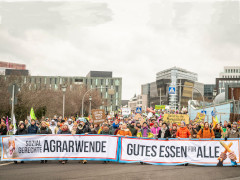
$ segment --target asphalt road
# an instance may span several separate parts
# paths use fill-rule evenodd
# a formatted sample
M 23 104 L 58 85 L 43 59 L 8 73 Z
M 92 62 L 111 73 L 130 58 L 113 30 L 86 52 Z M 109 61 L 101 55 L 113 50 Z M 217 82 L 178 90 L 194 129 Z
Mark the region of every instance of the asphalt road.
M 35 180 L 42 179 L 46 180 L 71 179 L 95 179 L 99 180 L 104 179 L 115 179 L 119 180 L 126 179 L 143 179 L 145 180 L 152 179 L 156 180 L 161 179 L 172 179 L 179 180 L 183 179 L 186 180 L 199 179 L 203 180 L 214 179 L 221 179 L 240 180 L 240 167 L 214 167 L 188 166 L 166 166 L 146 165 L 142 165 L 137 163 L 133 164 L 122 164 L 116 163 L 102 164 L 102 162 L 90 161 L 86 164 L 81 164 L 76 161 L 70 161 L 66 164 L 61 164 L 57 161 L 51 161 L 46 164 L 42 164 L 38 161 L 34 162 L 26 162 L 23 164 L 15 164 L 7 162 L 0 162 L 0 180 L 12 180 L 16 179 L 21 180 L 21 179 L 28 180 L 28 179 Z

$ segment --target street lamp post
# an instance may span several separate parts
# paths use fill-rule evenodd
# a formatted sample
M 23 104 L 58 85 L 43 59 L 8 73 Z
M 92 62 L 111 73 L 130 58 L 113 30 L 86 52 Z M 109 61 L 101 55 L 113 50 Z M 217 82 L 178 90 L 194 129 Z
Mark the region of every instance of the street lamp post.
M 89 109 L 89 114 L 91 117 L 91 104 L 92 98 L 93 97 L 89 96 L 89 100 L 90 104 Z
M 63 96 L 63 120 L 65 116 L 65 95 L 67 87 L 66 85 L 62 85 L 61 90 L 62 88 Z

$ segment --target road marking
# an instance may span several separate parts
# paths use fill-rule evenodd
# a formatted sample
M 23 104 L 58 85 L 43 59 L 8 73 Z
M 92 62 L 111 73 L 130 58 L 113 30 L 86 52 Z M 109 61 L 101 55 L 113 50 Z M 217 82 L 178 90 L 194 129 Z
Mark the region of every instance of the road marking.
M 11 163 L 0 164 L 0 166 L 5 166 L 6 165 L 13 164 L 13 162 L 9 162 Z

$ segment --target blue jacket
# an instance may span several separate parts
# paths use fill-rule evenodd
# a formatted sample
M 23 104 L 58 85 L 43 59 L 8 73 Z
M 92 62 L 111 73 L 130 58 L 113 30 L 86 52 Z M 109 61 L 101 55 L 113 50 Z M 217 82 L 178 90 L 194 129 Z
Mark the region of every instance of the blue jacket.
M 32 124 L 28 126 L 28 134 L 37 134 L 38 130 L 38 128 L 35 123 L 35 125 L 33 125 Z
M 116 129 L 119 127 L 119 124 L 115 124 L 115 121 L 112 125 L 113 128 Z

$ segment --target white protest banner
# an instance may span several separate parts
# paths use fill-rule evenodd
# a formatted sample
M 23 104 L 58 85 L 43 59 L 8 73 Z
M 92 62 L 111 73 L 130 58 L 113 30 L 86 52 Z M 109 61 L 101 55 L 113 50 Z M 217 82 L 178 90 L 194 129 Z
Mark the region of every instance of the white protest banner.
M 218 161 L 219 162 L 218 158 L 221 153 L 225 151 L 225 148 L 221 145 L 219 140 L 161 140 L 149 139 L 127 138 L 121 138 L 121 145 L 119 162 L 129 163 L 134 162 L 144 162 L 152 164 L 165 165 L 175 165 L 187 163 L 199 165 L 217 166 Z M 237 163 L 239 163 L 239 140 L 229 140 L 223 142 L 227 145 L 232 142 L 231 151 L 234 151 L 237 158 Z M 223 163 L 226 167 L 226 165 L 231 165 L 231 161 L 228 157 Z
M 4 161 L 30 160 L 60 160 L 58 159 L 67 160 L 79 160 L 83 159 L 88 160 L 114 161 L 117 161 L 118 153 L 118 137 L 114 136 L 106 135 L 25 135 L 21 136 L 1 136 L 2 148 L 2 153 L 1 160 Z
M 125 116 L 129 116 L 131 113 L 131 109 L 129 108 L 122 108 L 122 115 Z

